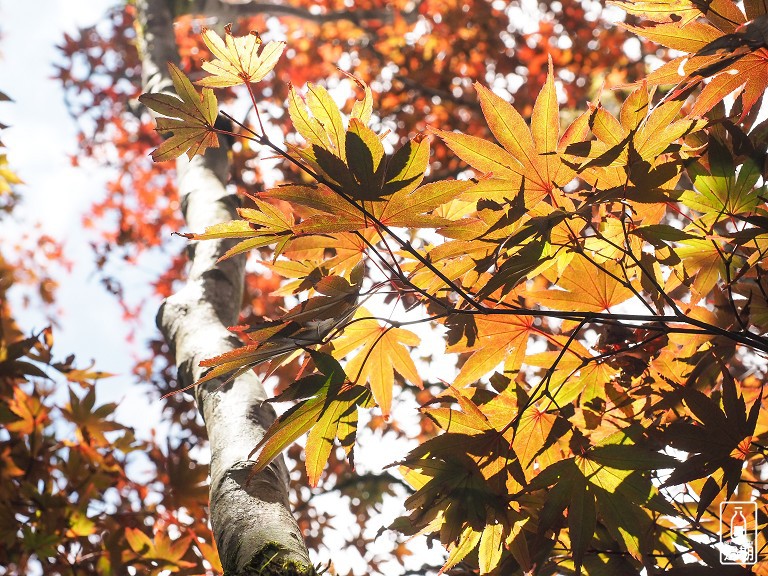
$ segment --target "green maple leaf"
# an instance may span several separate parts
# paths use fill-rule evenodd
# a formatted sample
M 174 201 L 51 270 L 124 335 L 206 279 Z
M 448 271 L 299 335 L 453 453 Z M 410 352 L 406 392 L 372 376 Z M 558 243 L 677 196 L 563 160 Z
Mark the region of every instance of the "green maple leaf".
M 347 455 L 351 455 L 356 432 L 358 408 L 370 408 L 374 405 L 370 391 L 365 387 L 351 383 L 337 361 L 326 354 L 310 352 L 313 360 L 320 372 L 300 379 L 271 401 L 278 402 L 297 399 L 301 401 L 276 419 L 252 453 L 259 453 L 251 473 L 255 474 L 262 470 L 285 448 L 303 434 L 309 431 L 306 447 L 306 466 L 310 485 L 316 486 L 330 455 L 334 440 L 338 438 Z

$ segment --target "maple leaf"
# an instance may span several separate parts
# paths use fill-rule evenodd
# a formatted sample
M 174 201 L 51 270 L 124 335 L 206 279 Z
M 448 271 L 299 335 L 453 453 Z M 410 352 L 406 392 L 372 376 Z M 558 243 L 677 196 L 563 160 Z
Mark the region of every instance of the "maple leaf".
M 483 534 L 471 525 L 464 527 L 457 541 L 450 544 L 449 549 L 450 553 L 444 565 L 440 570 L 440 574 L 453 567 L 466 557 L 471 551 L 477 547 Z
M 351 282 L 339 276 L 326 276 L 316 281 L 314 288 L 323 295 L 308 298 L 287 312 L 281 320 L 273 321 L 252 327 L 232 327 L 231 330 L 239 332 L 253 343 L 202 361 L 199 365 L 212 368 L 192 386 L 226 375 L 232 379 L 263 362 L 278 359 L 278 364 L 288 360 L 293 354 L 324 342 L 329 335 L 339 330 L 350 320 L 357 308 L 357 301 L 362 280 L 364 266 L 360 265 L 351 274 Z
M 256 248 L 277 244 L 274 255 L 276 259 L 291 238 L 294 231 L 294 223 L 291 215 L 282 211 L 275 205 L 253 198 L 256 208 L 238 208 L 237 211 L 242 219 L 222 222 L 209 226 L 203 233 L 175 233 L 190 240 L 205 240 L 227 238 L 233 239 L 246 238 L 226 251 L 219 259 L 219 262 Z
M 669 22 L 685 26 L 695 21 L 703 15 L 712 21 L 716 21 L 725 26 L 735 26 L 742 22 L 744 17 L 734 2 L 727 0 L 609 0 L 608 4 L 617 6 L 630 14 L 660 23 Z
M 538 528 L 540 535 L 555 527 L 558 515 L 568 506 L 568 525 L 572 540 L 574 560 L 580 563 L 594 535 L 596 517 L 600 517 L 613 537 L 622 542 L 633 556 L 638 557 L 643 553 L 644 539 L 642 535 L 650 524 L 649 510 L 676 516 L 678 511 L 659 495 L 646 471 L 672 467 L 678 462 L 670 456 L 652 451 L 633 443 L 629 435 L 632 431 L 620 431 L 610 436 L 580 456 L 559 461 L 546 468 L 533 479 L 525 491 L 533 491 L 547 488 L 546 499 Z M 638 504 L 646 509 L 638 508 Z
M 682 240 L 675 249 L 675 253 L 681 259 L 681 263 L 673 268 L 675 273 L 679 279 L 689 285 L 694 292 L 700 296 L 710 293 L 720 278 L 727 277 L 726 268 L 734 265 L 725 260 L 723 250 L 718 241 L 710 239 L 698 239 Z
M 617 6 L 629 14 L 640 16 L 654 22 L 672 22 L 678 20 L 685 24 L 687 24 L 701 17 L 701 11 L 689 0 L 608 0 L 608 4 Z
M 500 191 L 505 188 L 505 192 L 487 197 L 500 201 L 509 201 L 522 191 L 526 208 L 531 208 L 557 188 L 562 188 L 574 178 L 575 172 L 561 156 L 567 146 L 586 135 L 586 117 L 579 118 L 561 137 L 558 105 L 551 59 L 547 80 L 535 101 L 530 129 L 518 111 L 510 104 L 479 83 L 475 85 L 485 118 L 492 133 L 503 148 L 481 138 L 436 129 L 432 129 L 457 156 L 469 164 L 478 174 L 501 181 L 497 187 Z
M 505 542 L 505 526 L 501 523 L 496 524 L 487 524 L 484 528 L 478 546 L 478 559 L 480 574 L 488 574 L 500 564 Z
M 694 190 L 687 190 L 680 196 L 680 202 L 703 214 L 699 221 L 710 229 L 718 222 L 725 218 L 740 215 L 746 217 L 755 210 L 759 203 L 761 189 L 754 189 L 761 176 L 761 171 L 752 158 L 746 158 L 742 164 L 738 165 L 728 148 L 715 137 L 709 140 L 706 161 L 701 159 L 689 164 L 687 170 L 692 181 Z
M 158 565 L 153 574 L 159 573 L 163 570 L 175 572 L 182 568 L 191 568 L 197 564 L 182 559 L 186 553 L 192 541 L 192 535 L 181 537 L 172 541 L 166 531 L 158 531 L 154 536 L 154 542 L 149 536 L 139 529 L 127 527 L 125 531 L 125 536 L 131 549 L 141 558 L 152 561 Z
M 479 426 L 471 435 L 449 432 L 428 440 L 410 452 L 400 464 L 404 477 L 417 491 L 406 500 L 406 508 L 412 511 L 405 526 L 396 521 L 394 526 L 401 530 L 408 526 L 427 532 L 439 531 L 441 540 L 451 551 L 442 570 L 448 570 L 480 545 L 484 567 L 491 571 L 500 557 L 499 540 L 510 547 L 519 530 L 528 520 L 526 516 L 511 510 L 504 511 L 499 499 L 508 498 L 511 486 L 519 486 L 509 479 L 510 471 L 516 469 L 516 462 L 506 439 L 496 431 L 490 429 L 476 406 L 458 390 L 452 388 L 450 395 L 460 402 L 463 412 Z M 527 554 L 524 543 L 516 542 L 515 546 L 522 546 L 513 554 L 525 565 Z M 499 523 L 501 528 L 486 529 Z
M 598 264 L 589 260 L 584 256 L 576 255 L 555 284 L 563 290 L 553 289 L 529 292 L 531 298 L 543 305 L 556 310 L 591 311 L 597 312 L 609 309 L 628 300 L 634 296 L 633 291 L 625 284 L 629 281 L 622 278 L 623 270 L 622 266 L 611 260 Z
M 462 390 L 449 385 L 449 388 L 436 399 L 455 399 L 458 403 L 462 410 L 458 411 L 450 407 L 441 407 L 425 406 L 420 409 L 427 414 L 444 430 L 448 432 L 469 435 L 476 435 L 483 434 L 495 428 L 487 416 Z
M 375 200 L 403 190 L 407 193 L 416 188 L 423 178 L 429 160 L 429 141 L 422 136 L 418 136 L 398 149 L 388 161 L 382 162 L 384 154 L 383 147 L 371 130 L 365 141 L 358 134 L 366 130 L 358 121 L 353 120 L 346 139 L 345 157 L 340 158 L 320 147 L 313 147 L 314 163 L 326 177 L 339 185 L 341 191 L 352 199 L 362 201 Z
M 93 362 L 89 368 L 77 369 L 65 363 L 55 363 L 51 366 L 58 370 L 71 382 L 78 383 L 84 386 L 89 386 L 93 381 L 113 377 L 115 374 L 110 373 L 98 370 L 93 370 Z
M 291 259 L 285 262 L 297 262 L 309 257 L 315 264 L 310 263 L 311 269 L 316 269 L 316 262 L 325 258 L 323 265 L 330 273 L 347 276 L 360 264 L 369 244 L 377 236 L 373 230 L 369 229 L 358 233 L 339 233 L 297 237 L 293 238 L 283 251 L 283 255 Z M 306 276 L 283 274 L 281 270 L 276 270 L 278 274 L 288 278 L 303 278 Z M 281 288 L 275 293 L 284 293 Z M 318 258 L 310 258 L 316 254 Z
M 355 440 L 358 408 L 371 408 L 374 404 L 369 390 L 364 387 L 350 382 L 340 364 L 329 355 L 315 352 L 309 352 L 319 372 L 298 380 L 280 394 L 268 401 L 275 402 L 302 400 L 277 418 L 251 453 L 259 453 L 251 473 L 256 474 L 263 469 L 286 447 L 309 430 L 306 446 L 306 467 L 310 485 L 316 486 L 330 454 L 334 441 L 337 437 L 350 459 Z
M 186 152 L 190 159 L 197 154 L 203 154 L 206 148 L 219 146 L 217 134 L 214 127 L 218 113 L 218 105 L 216 97 L 211 89 L 205 87 L 199 95 L 185 74 L 173 64 L 169 62 L 168 67 L 177 96 L 163 93 L 143 94 L 138 99 L 146 106 L 161 115 L 156 122 L 158 132 L 170 132 L 174 133 L 152 152 L 152 157 L 155 162 L 171 160 Z
M 108 446 L 113 443 L 105 438 L 104 433 L 126 429 L 126 427 L 115 422 L 107 419 L 117 408 L 116 403 L 108 403 L 95 408 L 95 386 L 91 386 L 85 396 L 81 399 L 70 389 L 70 401 L 68 406 L 61 411 L 65 418 L 77 426 L 77 430 L 80 441 L 99 446 Z
M 346 143 L 350 134 L 358 137 L 370 151 L 372 161 L 384 153 L 379 139 L 367 126 L 371 117 L 373 97 L 370 88 L 358 78 L 347 74 L 355 83 L 364 90 L 364 100 L 356 100 L 351 111 L 349 127 L 345 130 L 341 111 L 325 88 L 311 83 L 307 85 L 307 96 L 303 99 L 293 86 L 290 87 L 288 102 L 288 113 L 295 128 L 310 145 L 310 151 L 295 149 L 298 154 L 313 163 L 314 155 L 310 152 L 317 148 L 329 152 L 342 162 L 346 160 Z
M 756 52 L 752 52 L 733 60 L 729 58 L 724 61 L 729 64 L 717 73 L 701 92 L 691 110 L 691 115 L 703 115 L 729 95 L 741 96 L 742 118 L 748 114 L 763 95 L 768 85 L 768 48 L 761 48 Z M 683 87 L 686 91 L 697 82 L 697 75 L 712 76 L 705 70 L 695 70 L 688 75 L 693 78 L 690 84 Z M 693 66 L 685 67 L 686 72 Z
M 305 450 L 306 454 L 305 459 L 308 479 L 311 486 L 317 486 L 320 477 L 330 455 L 334 439 L 338 438 L 340 444 L 351 461 L 358 421 L 358 408 L 370 409 L 374 407 L 375 403 L 369 390 L 362 386 L 356 385 L 348 385 L 340 389 L 326 404 L 317 421 L 308 434 Z
M 309 84 L 305 101 L 291 86 L 288 110 L 295 128 L 311 145 L 307 148 L 291 147 L 295 154 L 311 167 L 320 177 L 319 183 L 326 184 L 354 201 L 372 201 L 398 193 L 406 195 L 418 187 L 422 180 L 428 164 L 430 151 L 428 138 L 420 134 L 405 143 L 390 157 L 385 157 L 384 147 L 379 136 L 365 124 L 369 121 L 372 104 L 370 88 L 359 80 L 352 77 L 366 92 L 363 101 L 356 101 L 346 131 L 340 110 L 326 90 L 320 86 Z
M 413 285 L 432 294 L 437 294 L 447 288 L 451 289 L 444 280 L 434 274 L 433 269 L 437 269 L 446 279 L 471 287 L 475 287 L 473 270 L 477 268 L 477 263 L 488 257 L 492 251 L 492 246 L 470 241 L 461 240 L 437 245 L 427 250 L 427 257 L 432 269 L 421 262 L 413 260 L 407 254 L 403 257 L 407 259 L 402 266 L 403 270 L 409 272 L 408 279 Z M 452 233 L 457 229 L 452 227 Z
M 451 408 L 447 415 L 442 408 L 423 407 L 422 411 L 429 415 L 448 433 L 472 436 L 477 445 L 475 449 L 467 452 L 475 461 L 482 475 L 500 492 L 507 491 L 514 485 L 519 487 L 519 483 L 523 478 L 521 466 L 522 461 L 518 458 L 513 467 L 508 467 L 508 450 L 514 447 L 513 431 L 510 425 L 513 419 L 513 413 L 507 412 L 503 421 L 493 421 L 487 414 L 494 415 L 494 407 L 487 411 L 493 400 L 480 405 L 475 402 L 486 400 L 475 388 L 459 389 L 450 385 L 447 390 L 439 395 L 434 401 L 455 400 L 462 411 Z M 484 451 L 490 457 L 484 458 L 481 452 L 474 451 L 485 442 L 489 442 Z M 508 475 L 516 476 L 515 481 Z
M 309 83 L 305 102 L 292 86 L 289 98 L 289 114 L 297 131 L 311 144 L 325 150 L 332 151 L 340 159 L 345 160 L 346 132 L 343 119 L 338 106 L 324 87 Z
M 344 199 L 328 187 L 321 185 L 316 187 L 302 186 L 281 186 L 270 190 L 260 195 L 263 197 L 288 201 L 300 207 L 304 217 L 299 223 L 294 225 L 293 230 L 296 235 L 313 235 L 360 231 L 377 227 L 376 223 L 362 211 L 361 207 Z M 458 194 L 473 187 L 473 182 L 448 180 L 426 184 L 419 187 L 406 186 L 384 199 L 365 203 L 365 210 L 383 225 L 390 227 L 436 228 L 450 224 L 451 220 L 436 213 L 437 209 L 453 200 Z
M 259 195 L 262 197 L 287 201 L 297 206 L 304 216 L 303 220 L 295 225 L 294 229 L 297 234 L 329 234 L 359 230 L 366 228 L 371 223 L 366 221 L 365 216 L 358 207 L 346 201 L 329 187 L 323 185 L 309 186 L 286 185 L 273 188 Z
M 8 407 L 12 414 L 13 420 L 4 424 L 5 428 L 9 431 L 24 435 L 31 435 L 40 430 L 50 422 L 49 409 L 43 405 L 40 398 L 36 395 L 28 395 L 18 387 L 13 388 L 13 398 L 8 400 Z
M 691 416 L 670 423 L 664 431 L 664 439 L 671 446 L 689 453 L 688 458 L 674 468 L 664 485 L 678 485 L 700 478 L 708 478 L 708 482 L 713 488 L 702 494 L 697 511 L 697 520 L 721 490 L 725 489 L 727 494 L 732 494 L 741 479 L 743 462 L 747 459 L 760 412 L 761 402 L 755 401 L 748 411 L 743 395 L 739 393 L 739 386 L 722 359 L 716 358 L 722 377 L 722 392 L 719 398 L 709 396 L 694 388 L 680 387 L 678 393 L 690 410 Z M 722 477 L 719 484 L 714 478 L 714 472 L 722 470 Z
M 529 468 L 538 453 L 542 452 L 546 448 L 549 435 L 558 418 L 556 414 L 550 413 L 533 406 L 526 409 L 520 419 L 515 431 L 512 447 L 528 479 L 533 476 L 533 472 Z
M 249 35 L 234 37 L 231 33 L 231 25 L 226 25 L 225 30 L 225 37 L 224 41 L 215 31 L 208 29 L 204 30 L 203 35 L 204 42 L 216 59 L 202 63 L 202 68 L 213 75 L 195 82 L 199 85 L 210 88 L 220 88 L 258 82 L 264 78 L 275 66 L 285 48 L 285 42 L 279 41 L 273 41 L 263 44 L 259 34 L 252 31 Z
M 355 201 L 367 201 L 376 200 L 396 193 L 407 194 L 414 190 L 422 181 L 428 164 L 429 156 L 429 141 L 424 135 L 418 135 L 404 144 L 391 157 L 384 159 L 384 147 L 374 132 L 362 125 L 360 121 L 353 118 L 339 153 L 330 151 L 323 147 L 314 145 L 310 151 L 301 151 L 302 158 L 307 162 L 329 182 L 338 185 L 338 190 Z
M 651 109 L 651 95 L 645 82 L 633 91 L 622 105 L 618 119 L 601 105 L 592 105 L 589 122 L 595 140 L 572 144 L 567 150 L 573 157 L 583 159 L 578 169 L 579 175 L 599 192 L 590 197 L 593 202 L 604 201 L 616 198 L 627 198 L 640 202 L 649 202 L 668 197 L 679 179 L 683 168 L 676 158 L 691 151 L 681 139 L 706 127 L 706 120 L 693 117 L 677 118 L 684 102 L 678 101 L 663 102 Z
M 691 111 L 692 116 L 702 116 L 730 94 L 741 94 L 741 118 L 745 117 L 762 96 L 768 84 L 768 46 L 765 41 L 764 27 L 767 7 L 763 2 L 745 2 L 746 8 L 752 21 L 748 22 L 744 13 L 733 0 L 702 1 L 693 1 L 669 3 L 685 11 L 688 16 L 677 19 L 670 16 L 675 12 L 667 12 L 669 19 L 659 18 L 658 2 L 613 2 L 635 14 L 647 16 L 652 22 L 646 27 L 623 25 L 627 29 L 667 47 L 691 53 L 671 60 L 648 76 L 645 81 L 650 85 L 679 84 L 667 98 L 687 97 L 691 89 L 707 78 L 712 78 L 698 96 Z M 709 20 L 710 24 L 692 19 L 693 10 L 697 10 Z
M 389 416 L 391 405 L 395 371 L 419 387 L 423 386 L 421 378 L 406 346 L 417 346 L 420 342 L 419 337 L 411 331 L 401 328 L 386 327 L 379 324 L 365 308 L 361 307 L 357 312 L 356 317 L 345 329 L 342 335 L 333 341 L 333 356 L 340 359 L 362 346 L 361 350 L 346 363 L 346 371 L 354 381 L 360 383 L 369 382 L 373 396 L 385 417 Z
M 471 345 L 465 340 L 446 347 L 446 351 L 454 353 L 473 352 L 463 365 L 453 384 L 456 388 L 462 388 L 494 370 L 500 364 L 504 364 L 505 373 L 514 374 L 519 370 L 526 353 L 528 338 L 535 330 L 533 317 L 525 316 L 492 316 L 475 318 L 475 324 L 477 337 Z

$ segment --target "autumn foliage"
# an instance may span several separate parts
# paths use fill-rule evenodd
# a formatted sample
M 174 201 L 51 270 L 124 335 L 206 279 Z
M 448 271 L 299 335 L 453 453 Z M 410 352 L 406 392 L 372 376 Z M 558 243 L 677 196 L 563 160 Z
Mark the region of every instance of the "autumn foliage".
M 143 94 L 139 101 L 155 114 L 158 136 L 148 129 L 147 114 L 131 119 L 106 97 L 109 122 L 83 138 L 93 154 L 107 136 L 136 131 L 156 162 L 199 154 L 233 137 L 233 183 L 241 194 L 240 219 L 180 234 L 193 241 L 227 238 L 237 241 L 224 258 L 251 251 L 263 275 L 250 277 L 241 325 L 231 327 L 243 346 L 202 363 L 208 370 L 198 383 L 255 370 L 283 379 L 273 401 L 287 407 L 253 451 L 255 473 L 287 449 L 300 484 L 349 496 L 361 525 L 386 494 L 398 493 L 396 474 L 355 478 L 353 469 L 360 414 L 374 431 L 387 427 L 418 442 L 395 469 L 408 491 L 403 514 L 389 529 L 405 536 L 425 533 L 446 547 L 442 571 L 451 574 L 722 574 L 717 547 L 720 503 L 729 499 L 757 501 L 758 552 L 766 545 L 765 455 L 768 423 L 761 408 L 768 350 L 768 283 L 762 251 L 768 248 L 765 123 L 757 118 L 768 81 L 768 4 L 755 0 L 612 1 L 627 17 L 615 27 L 589 14 L 580 1 L 552 3 L 535 33 L 516 32 L 512 40 L 489 23 L 514 19 L 516 4 L 472 2 L 468 13 L 455 3 L 426 1 L 415 5 L 361 3 L 338 19 L 284 17 L 285 41 L 264 41 L 251 29 L 269 30 L 262 15 L 215 32 L 182 17 L 179 48 L 186 70 L 170 65 L 175 93 Z M 188 454 L 188 442 L 200 432 L 181 393 L 168 396 L 173 422 L 186 430 L 178 447 L 142 444 L 98 407 L 88 382 L 101 376 L 62 363 L 52 365 L 83 388 L 59 413 L 79 431 L 76 443 L 59 442 L 47 414 L 53 410 L 36 365 L 52 363 L 49 332 L 32 337 L 0 340 L 0 391 L 7 439 L 0 447 L 0 488 L 32 518 L 42 505 L 23 490 L 50 475 L 85 484 L 76 503 L 44 490 L 62 509 L 51 525 L 35 522 L 8 558 L 52 558 L 57 546 L 95 545 L 93 571 L 126 564 L 190 575 L 217 568 L 215 551 L 205 537 L 204 474 Z M 151 243 L 143 234 L 178 227 L 164 216 L 175 200 L 154 198 L 169 180 L 169 164 L 152 165 L 126 146 L 114 192 L 95 213 L 119 212 L 121 229 L 98 249 L 103 259 L 119 248 L 132 260 Z M 298 487 L 294 501 L 311 547 L 321 545 L 325 519 L 312 514 L 305 486 Z M 156 479 L 142 485 L 124 474 L 124 454 L 142 448 L 158 466 Z M 140 375 L 155 374 L 161 393 L 178 391 L 157 341 L 153 358 L 136 367 Z M 419 430 L 400 429 L 393 397 L 410 394 L 420 402 Z M 445 346 L 420 358 L 420 324 L 441 333 Z M 94 516 L 91 511 L 107 486 L 116 489 L 118 512 Z M 278 157 L 279 183 L 267 185 L 259 162 Z M 176 257 L 157 290 L 167 296 L 183 262 Z M 451 381 L 433 379 L 434 363 L 456 364 Z M 116 30 L 129 30 L 130 10 L 112 14 Z M 145 192 L 136 205 L 122 186 L 127 179 Z M 227 109 L 239 99 L 251 103 L 246 119 Z M 644 54 L 652 54 L 661 64 L 646 75 Z M 626 46 L 635 37 L 642 56 L 633 61 Z M 163 495 L 162 505 L 150 504 L 152 490 Z M 597 74 L 607 79 L 607 87 L 591 84 Z M 348 97 L 341 107 L 330 86 Z M 525 89 L 511 81 L 513 73 L 524 77 Z M 354 542 L 364 557 L 368 538 Z M 71 87 L 88 81 L 62 77 Z M 128 502 L 145 501 L 139 514 Z M 116 525 L 120 513 L 133 520 Z

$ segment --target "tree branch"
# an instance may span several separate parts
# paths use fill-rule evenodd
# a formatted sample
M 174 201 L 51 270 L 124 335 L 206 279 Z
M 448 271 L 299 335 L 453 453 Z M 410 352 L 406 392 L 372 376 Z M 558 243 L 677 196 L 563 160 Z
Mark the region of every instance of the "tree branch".
M 314 574 L 301 533 L 290 511 L 288 500 L 288 474 L 282 458 L 277 459 L 261 473 L 247 481 L 253 462 L 247 457 L 275 418 L 274 411 L 264 401 L 267 395 L 258 377 L 250 371 L 231 382 L 213 380 L 195 389 L 195 396 L 208 432 L 212 456 L 211 465 L 210 511 L 212 527 L 223 566 L 227 574 L 244 574 L 271 558 L 292 569 L 285 573 Z M 188 386 L 204 374 L 199 361 L 234 350 L 241 343 L 227 328 L 237 322 L 243 293 L 245 257 L 235 257 L 219 263 L 218 259 L 234 244 L 231 240 L 192 244 L 190 252 L 190 266 L 186 285 L 162 305 L 157 317 L 157 324 L 175 355 L 181 386 Z M 190 228 L 199 229 L 236 218 L 237 198 L 226 190 L 229 167 L 227 144 L 222 137 L 219 149 L 213 148 L 189 161 L 183 155 L 177 163 L 179 192 L 184 216 Z M 144 90 L 169 91 L 172 85 L 165 66 L 167 61 L 179 62 L 169 5 L 165 0 L 138 0 L 139 50 L 142 58 Z

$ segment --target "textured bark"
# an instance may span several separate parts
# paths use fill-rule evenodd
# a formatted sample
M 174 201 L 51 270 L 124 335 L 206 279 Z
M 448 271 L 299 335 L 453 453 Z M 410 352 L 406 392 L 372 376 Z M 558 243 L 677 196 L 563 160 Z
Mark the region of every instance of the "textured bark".
M 250 372 L 227 384 L 213 380 L 195 389 L 197 403 L 205 422 L 211 449 L 211 469 L 210 509 L 212 528 L 226 574 L 291 574 L 312 573 L 305 544 L 289 508 L 287 469 L 280 457 L 262 472 L 246 483 L 252 463 L 247 457 L 276 416 L 265 402 L 266 394 L 258 377 Z M 157 316 L 158 326 L 176 356 L 180 386 L 188 386 L 202 375 L 201 360 L 233 350 L 240 343 L 226 328 L 236 323 L 242 299 L 245 257 L 236 257 L 220 263 L 215 262 L 234 242 L 230 240 L 198 242 L 191 245 L 187 284 L 163 304 Z M 201 231 L 212 224 L 236 218 L 237 198 L 227 192 L 225 184 L 229 170 L 226 143 L 222 141 L 222 148 L 208 150 L 204 156 L 196 156 L 190 161 L 184 156 L 177 161 L 178 185 L 184 216 L 190 230 Z M 162 0 L 140 0 L 137 4 L 145 91 L 169 91 L 172 87 L 165 63 L 179 61 L 172 28 L 173 20 L 169 2 Z M 263 570 L 263 561 L 269 561 L 269 570 Z

